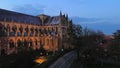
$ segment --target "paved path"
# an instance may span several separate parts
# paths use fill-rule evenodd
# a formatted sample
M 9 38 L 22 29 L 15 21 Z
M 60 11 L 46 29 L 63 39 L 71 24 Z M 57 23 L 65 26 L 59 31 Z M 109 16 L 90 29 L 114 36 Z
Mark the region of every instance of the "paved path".
M 74 51 L 70 52 L 66 54 L 62 57 L 60 58 L 49 67 L 50 68 L 69 68 L 69 66 L 70 66 L 74 59 L 76 59 L 76 53 L 77 52 Z

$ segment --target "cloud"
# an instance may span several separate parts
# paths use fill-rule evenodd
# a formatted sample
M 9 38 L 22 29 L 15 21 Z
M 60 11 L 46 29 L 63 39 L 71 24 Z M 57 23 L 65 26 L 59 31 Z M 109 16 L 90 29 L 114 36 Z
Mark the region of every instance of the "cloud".
M 75 24 L 92 24 L 99 23 L 108 22 L 106 23 L 110 22 L 108 23 L 120 24 L 120 18 L 87 18 L 75 16 L 74 17 L 70 17 L 70 19 L 72 19 Z
M 79 17 L 75 16 L 77 17 L 71 17 L 71 18 L 75 24 L 80 24 L 84 27 L 83 28 L 87 26 L 89 28 L 95 30 L 100 30 L 104 32 L 106 34 L 111 34 L 120 28 L 120 19 L 118 18 L 85 18 Z
M 120 28 L 120 24 L 116 24 L 113 22 L 103 22 L 99 23 L 89 24 L 87 26 L 92 29 L 96 30 L 100 30 L 104 32 L 106 34 L 112 34 L 113 33 Z
M 86 26 L 91 29 L 96 30 L 100 30 L 104 32 L 106 34 L 111 34 L 116 31 L 116 30 L 120 28 L 120 18 L 115 19 L 117 18 L 88 18 L 76 16 L 73 17 L 70 17 L 70 19 L 72 19 L 75 24 L 81 24 L 83 27 Z M 52 8 L 48 8 L 42 5 L 37 5 L 39 4 L 34 5 L 30 4 L 26 4 L 26 5 L 19 6 L 15 6 L 13 9 L 14 11 L 27 14 L 36 16 L 37 15 L 45 13 L 49 13 L 48 14 L 52 13 L 53 16 L 56 10 L 55 10 L 53 14 L 53 10 L 50 9 Z
M 21 13 L 32 15 L 37 16 L 35 15 L 43 14 L 44 13 L 44 9 L 45 7 L 41 5 L 34 5 L 34 6 L 31 4 L 26 4 L 22 6 L 17 6 L 13 7 L 13 10 Z
M 75 17 L 69 17 L 74 21 L 72 22 L 77 23 L 88 22 L 88 23 L 91 22 L 101 21 L 103 19 L 99 18 L 86 18 L 74 16 Z

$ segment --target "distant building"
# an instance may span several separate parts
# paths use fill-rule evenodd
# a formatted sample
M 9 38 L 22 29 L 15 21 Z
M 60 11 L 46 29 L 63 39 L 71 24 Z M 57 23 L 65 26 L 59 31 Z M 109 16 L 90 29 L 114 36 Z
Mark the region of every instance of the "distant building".
M 30 48 L 35 49 L 33 50 L 40 49 L 42 46 L 45 50 L 50 51 L 56 51 L 60 50 L 64 48 L 68 48 L 69 46 L 67 42 L 67 29 L 69 25 L 69 23 L 72 23 L 72 21 L 68 19 L 68 15 L 62 15 L 61 11 L 59 15 L 60 16 L 51 16 L 53 17 L 46 15 L 42 14 L 37 16 L 33 16 L 20 13 L 15 12 L 2 9 L 0 9 L 0 54 L 4 54 L 2 53 L 8 54 L 15 53 L 19 51 L 22 46 L 26 48 L 26 49 Z

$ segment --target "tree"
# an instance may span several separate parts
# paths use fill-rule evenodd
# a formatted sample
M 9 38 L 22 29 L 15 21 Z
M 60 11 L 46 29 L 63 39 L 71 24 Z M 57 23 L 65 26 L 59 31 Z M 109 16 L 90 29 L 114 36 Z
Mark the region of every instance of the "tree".
M 109 50 L 111 56 L 115 58 L 113 59 L 118 59 L 116 60 L 120 59 L 120 30 L 117 30 L 114 34 L 113 32 L 114 38 L 112 41 L 112 44 L 110 45 Z
M 69 40 L 71 45 L 74 45 L 74 48 L 76 49 L 78 60 L 79 58 L 79 50 L 81 43 L 80 44 L 82 35 L 82 29 L 81 25 L 73 25 L 72 22 L 71 22 L 68 29 L 67 30 L 68 36 L 68 40 Z
M 71 21 L 68 28 L 67 28 L 68 40 L 70 41 L 70 45 L 73 45 L 74 43 L 74 38 L 75 34 L 74 33 L 74 28 L 72 23 Z
M 83 29 L 82 33 L 83 31 L 82 36 L 82 43 L 83 47 L 82 45 L 81 57 L 84 58 L 81 60 L 85 59 L 83 60 L 88 63 L 94 63 L 95 62 L 96 64 L 96 60 L 102 56 L 103 51 L 102 47 L 98 46 L 98 45 L 100 42 L 100 40 L 103 40 L 104 34 L 100 31 L 96 31 L 89 29 L 87 27 L 84 29 Z M 83 55 L 84 57 L 85 58 L 82 57 Z M 92 62 L 91 61 L 92 59 Z
M 119 48 L 120 45 L 120 41 L 119 43 L 120 39 L 120 30 L 117 30 L 114 34 L 115 40 L 114 38 L 115 43 L 118 47 L 119 49 L 120 47 Z
M 73 45 L 75 49 L 77 54 L 77 58 L 79 59 L 80 50 L 82 54 L 83 51 L 90 51 L 88 50 L 95 51 L 97 52 L 91 53 L 92 54 L 96 55 L 93 57 L 98 57 L 96 56 L 100 53 L 98 52 L 95 50 L 102 49 L 98 47 L 98 45 L 100 42 L 100 40 L 103 40 L 104 35 L 101 31 L 97 31 L 91 30 L 86 27 L 85 29 L 82 29 L 81 25 L 75 25 L 71 23 L 70 24 L 68 30 L 68 40 L 69 40 L 71 45 Z M 99 50 L 100 52 L 102 51 L 100 50 Z
M 79 59 L 79 54 L 80 48 L 82 45 L 82 29 L 81 25 L 74 25 L 74 29 L 75 33 L 74 31 L 75 37 L 74 39 L 76 40 L 74 42 L 76 43 L 74 43 L 77 54 L 77 58 Z

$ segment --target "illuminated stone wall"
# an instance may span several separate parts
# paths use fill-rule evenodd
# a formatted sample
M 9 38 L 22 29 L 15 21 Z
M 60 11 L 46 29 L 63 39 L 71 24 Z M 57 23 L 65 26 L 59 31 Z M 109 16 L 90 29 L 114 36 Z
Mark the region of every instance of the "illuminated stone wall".
M 44 50 L 51 51 L 56 51 L 60 50 L 64 48 L 68 48 L 69 47 L 67 43 L 68 42 L 64 42 L 67 40 L 67 29 L 69 25 L 70 20 L 69 22 L 67 15 L 66 16 L 61 14 L 60 12 L 60 15 L 55 17 L 51 17 L 46 15 L 41 15 L 37 16 L 37 20 L 36 18 L 37 21 L 39 17 L 40 22 L 39 24 L 35 24 L 34 21 L 32 21 L 32 24 L 31 21 L 26 21 L 25 23 L 23 18 L 23 22 L 18 20 L 19 21 L 13 21 L 15 20 L 10 17 L 11 19 L 9 22 L 6 17 L 6 16 L 2 18 L 2 17 L 1 15 L 0 26 L 0 54 L 4 51 L 6 54 L 17 53 L 22 46 L 26 48 L 27 50 L 27 48 L 38 49 L 42 46 L 46 49 Z M 17 15 L 15 16 L 19 17 L 15 19 L 17 20 L 18 19 L 22 19 Z M 35 20 L 31 18 L 30 20 L 31 20 Z M 25 20 L 27 17 L 26 15 Z M 9 12 L 8 10 L 7 12 Z

